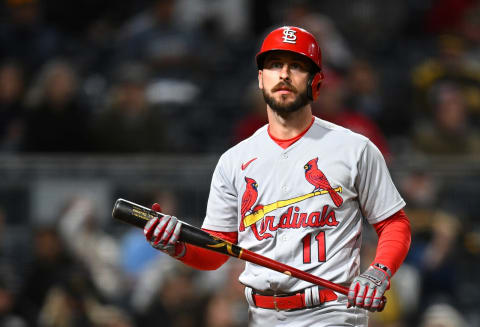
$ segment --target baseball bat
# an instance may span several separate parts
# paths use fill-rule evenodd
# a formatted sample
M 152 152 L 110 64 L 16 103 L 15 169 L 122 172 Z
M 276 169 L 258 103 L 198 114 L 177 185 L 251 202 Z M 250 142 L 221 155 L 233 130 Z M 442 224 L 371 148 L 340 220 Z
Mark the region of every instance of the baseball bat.
M 187 243 L 209 250 L 221 253 L 259 265 L 276 271 L 332 290 L 348 296 L 348 288 L 313 275 L 290 266 L 250 251 L 230 242 L 223 240 L 187 223 L 182 222 L 182 227 L 180 233 L 180 240 Z M 162 214 L 150 209 L 129 201 L 122 199 L 118 199 L 115 203 L 112 213 L 113 218 L 117 219 L 143 229 L 146 224 L 150 219 L 163 216 Z M 385 297 L 382 302 L 385 303 Z

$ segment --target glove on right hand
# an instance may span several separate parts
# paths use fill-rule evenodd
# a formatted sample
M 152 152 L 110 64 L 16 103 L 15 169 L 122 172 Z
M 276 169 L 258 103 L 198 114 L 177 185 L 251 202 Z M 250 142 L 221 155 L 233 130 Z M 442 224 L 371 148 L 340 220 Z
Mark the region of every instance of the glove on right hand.
M 391 271 L 385 266 L 377 263 L 371 266 L 363 273 L 355 278 L 350 286 L 348 294 L 348 302 L 347 307 L 355 306 L 364 308 L 370 311 L 382 311 L 385 304 L 382 300 L 385 292 L 389 287 L 390 283 Z
M 179 258 L 183 256 L 185 252 L 185 244 L 179 241 L 180 232 L 182 224 L 176 217 L 167 215 L 151 219 L 144 227 L 144 233 L 147 240 L 153 247 L 172 256 L 172 257 Z M 159 212 L 161 207 L 156 203 L 152 207 L 153 210 Z

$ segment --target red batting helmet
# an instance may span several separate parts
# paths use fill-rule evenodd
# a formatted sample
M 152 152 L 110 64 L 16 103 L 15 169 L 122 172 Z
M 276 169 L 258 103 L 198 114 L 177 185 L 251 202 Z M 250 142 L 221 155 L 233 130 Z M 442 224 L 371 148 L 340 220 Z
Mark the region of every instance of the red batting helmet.
M 274 30 L 268 34 L 264 40 L 260 50 L 256 56 L 256 60 L 258 69 L 263 69 L 263 62 L 267 53 L 271 51 L 290 51 L 304 56 L 310 60 L 318 70 L 316 70 L 309 80 L 308 90 L 308 94 L 311 99 L 314 100 L 318 97 L 320 85 L 323 78 L 323 74 L 321 71 L 321 51 L 314 36 L 310 33 L 302 28 L 291 26 L 284 26 Z

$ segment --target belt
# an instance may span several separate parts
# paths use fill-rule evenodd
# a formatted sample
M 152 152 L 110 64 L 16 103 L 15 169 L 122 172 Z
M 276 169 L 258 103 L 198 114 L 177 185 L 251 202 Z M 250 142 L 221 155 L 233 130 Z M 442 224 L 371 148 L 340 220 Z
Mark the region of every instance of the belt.
M 260 308 L 269 309 L 274 309 L 278 311 L 283 310 L 294 310 L 317 306 L 326 302 L 337 300 L 337 295 L 332 290 L 326 289 L 319 289 L 318 286 L 313 286 L 295 294 L 277 295 L 270 296 L 261 294 L 249 287 L 245 287 L 245 293 L 249 304 Z

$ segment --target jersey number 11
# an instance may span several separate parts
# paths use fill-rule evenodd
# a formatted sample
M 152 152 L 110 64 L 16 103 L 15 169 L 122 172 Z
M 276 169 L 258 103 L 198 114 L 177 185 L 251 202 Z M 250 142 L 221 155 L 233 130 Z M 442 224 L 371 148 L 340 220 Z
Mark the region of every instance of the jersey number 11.
M 320 231 L 315 237 L 318 249 L 318 262 L 325 262 L 326 260 L 326 254 L 325 235 L 325 231 Z M 303 245 L 303 262 L 306 263 L 311 263 L 312 240 L 312 234 L 308 234 L 302 239 Z

